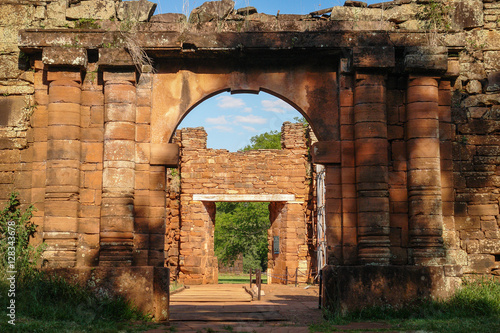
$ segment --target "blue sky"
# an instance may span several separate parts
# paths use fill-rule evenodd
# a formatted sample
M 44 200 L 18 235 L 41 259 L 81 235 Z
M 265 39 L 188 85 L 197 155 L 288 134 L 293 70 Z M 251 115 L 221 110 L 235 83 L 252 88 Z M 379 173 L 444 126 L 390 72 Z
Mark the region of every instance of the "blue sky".
M 273 0 L 235 0 L 235 7 L 236 9 L 248 6 L 253 6 L 261 13 L 271 14 L 275 15 L 279 10 L 281 14 L 307 14 L 314 11 L 335 6 L 343 5 L 344 1 L 338 0 Z M 158 3 L 157 13 L 186 13 L 199 6 L 206 1 L 202 0 L 149 0 L 149 1 Z M 184 3 L 186 3 L 188 10 L 183 10 Z
M 206 100 L 191 111 L 177 128 L 194 127 L 204 127 L 208 135 L 207 147 L 217 149 L 227 149 L 231 151 L 237 151 L 250 143 L 250 137 L 273 130 L 280 130 L 283 122 L 288 121 L 294 121 L 294 117 L 301 117 L 301 114 L 285 102 L 271 95 L 262 92 L 257 95 L 251 94 L 237 94 L 223 93 Z M 235 0 L 235 9 L 253 5 L 261 13 L 276 15 L 279 9 L 281 14 L 307 14 L 313 11 L 343 5 L 343 0 L 262 0 Z M 205 0 L 148 0 L 158 3 L 156 14 L 165 13 L 182 13 L 187 14 L 193 9 L 201 5 Z M 376 2 L 372 0 L 368 3 Z

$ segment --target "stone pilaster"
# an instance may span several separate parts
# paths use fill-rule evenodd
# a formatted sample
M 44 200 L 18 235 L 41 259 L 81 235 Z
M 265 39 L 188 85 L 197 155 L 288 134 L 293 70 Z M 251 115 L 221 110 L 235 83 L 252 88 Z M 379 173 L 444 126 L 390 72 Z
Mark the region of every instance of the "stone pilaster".
M 44 229 L 43 239 L 47 246 L 44 256 L 44 264 L 48 267 L 74 267 L 76 263 L 76 251 L 78 232 L 78 219 L 80 188 L 80 161 L 81 151 L 80 132 L 81 94 L 80 71 L 74 72 L 48 72 L 49 90 L 48 102 L 47 157 Z
M 441 167 L 439 129 L 439 113 L 438 100 L 439 96 L 438 83 L 434 77 L 410 77 L 407 93 L 407 132 L 408 176 L 409 226 L 410 247 L 413 251 L 413 259 L 415 264 L 440 264 L 444 254 L 442 237 L 443 225 L 441 183 Z
M 106 72 L 104 75 L 105 85 L 104 89 L 105 99 L 103 186 L 100 233 L 100 251 L 99 262 L 101 266 L 127 266 L 132 264 L 132 258 L 134 231 L 134 218 L 135 214 L 134 201 L 135 169 L 136 102 L 135 72 L 129 72 L 119 73 L 115 72 Z
M 355 78 L 354 99 L 354 139 L 356 174 L 357 213 L 358 225 L 358 258 L 361 263 L 380 264 L 389 264 L 390 254 L 390 245 L 389 232 L 390 228 L 388 182 L 388 152 L 385 75 L 361 74 L 357 73 Z

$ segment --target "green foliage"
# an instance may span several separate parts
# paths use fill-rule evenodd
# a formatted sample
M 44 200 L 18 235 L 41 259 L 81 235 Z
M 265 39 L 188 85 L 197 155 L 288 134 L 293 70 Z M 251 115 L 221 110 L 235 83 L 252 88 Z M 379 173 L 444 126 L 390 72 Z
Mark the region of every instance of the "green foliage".
M 420 5 L 420 11 L 417 15 L 417 19 L 421 20 L 425 22 L 425 29 L 429 30 L 433 30 L 444 29 L 448 30 L 452 27 L 450 24 L 451 20 L 450 16 L 452 7 L 448 3 L 440 1 L 434 0 L 430 0 L 428 3 Z
M 118 327 L 128 328 L 125 332 L 132 332 L 130 321 L 136 321 L 149 322 L 150 318 L 141 313 L 137 308 L 122 298 L 99 295 L 89 289 L 68 282 L 61 277 L 48 275 L 43 272 L 35 271 L 30 277 L 24 279 L 17 284 L 15 299 L 16 307 L 16 323 L 15 327 L 4 321 L 0 322 L 0 331 L 9 332 L 14 328 L 19 331 L 32 332 L 116 332 Z M 5 280 L 0 280 L 0 294 L 7 295 L 8 286 Z M 5 309 L 10 299 L 0 298 L 0 306 Z
M 239 203 L 235 202 L 221 202 L 216 204 L 217 208 L 214 243 L 215 243 L 215 253 L 221 263 L 232 265 L 241 253 L 243 257 L 243 267 L 245 271 L 252 269 L 266 269 L 268 248 L 267 237 L 267 231 L 270 225 L 269 218 L 268 203 L 248 202 Z
M 16 271 L 19 279 L 26 279 L 33 275 L 36 271 L 36 265 L 44 249 L 44 244 L 35 247 L 30 244 L 30 239 L 35 235 L 37 226 L 30 220 L 35 209 L 32 205 L 28 206 L 24 211 L 20 209 L 20 202 L 17 197 L 18 193 L 12 193 L 5 207 L 0 213 L 0 278 L 8 271 Z
M 332 325 L 344 324 L 348 322 L 384 320 L 394 324 L 400 330 L 422 330 L 436 332 L 461 332 L 465 333 L 474 332 L 500 332 L 500 281 L 491 279 L 484 279 L 480 280 L 464 280 L 462 287 L 448 300 L 432 300 L 428 299 L 417 301 L 400 308 L 395 308 L 390 306 L 372 307 L 342 315 L 338 314 L 326 313 L 330 321 L 312 328 L 316 331 L 331 331 Z
M 35 247 L 30 244 L 30 239 L 35 235 L 37 226 L 30 220 L 33 214 L 34 208 L 31 204 L 24 210 L 20 209 L 21 204 L 16 193 L 12 193 L 5 208 L 0 212 L 0 296 L 0 307 L 6 309 L 13 299 L 16 306 L 16 317 L 15 326 L 9 324 L 6 320 L 0 321 L 0 331 L 5 332 L 17 331 L 30 332 L 103 332 L 116 327 L 118 321 L 131 320 L 150 320 L 122 298 L 100 297 L 90 290 L 68 282 L 61 277 L 51 276 L 37 270 L 37 263 L 45 247 L 45 243 Z M 15 277 L 15 290 L 11 289 L 11 281 L 6 278 Z
M 304 125 L 304 127 L 308 127 L 309 125 L 308 121 L 305 118 L 301 116 L 302 117 L 295 117 L 293 118 L 296 123 L 300 123 Z
M 99 29 L 101 28 L 100 24 L 95 20 L 97 19 L 89 18 L 80 18 L 79 20 L 75 22 L 75 28 L 78 29 Z
M 245 151 L 261 149 L 281 149 L 281 132 L 275 130 L 268 132 L 264 133 L 254 136 L 250 139 L 251 144 L 244 147 L 241 151 Z

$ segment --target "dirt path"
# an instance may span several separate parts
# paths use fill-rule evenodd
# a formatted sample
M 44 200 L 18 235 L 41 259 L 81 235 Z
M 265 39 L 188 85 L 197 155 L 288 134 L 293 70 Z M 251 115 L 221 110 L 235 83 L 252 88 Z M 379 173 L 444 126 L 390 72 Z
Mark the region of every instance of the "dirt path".
M 317 286 L 302 286 L 263 285 L 263 290 L 265 294 L 260 301 L 229 301 L 240 296 L 232 295 L 241 292 L 243 284 L 230 286 L 226 285 L 197 286 L 192 289 L 192 294 L 206 301 L 200 301 L 193 298 L 190 302 L 185 298 L 177 296 L 173 298 L 181 301 L 173 301 L 170 306 L 171 320 L 169 324 L 147 331 L 147 333 L 180 332 L 198 332 L 202 333 L 217 332 L 281 333 L 310 333 L 309 325 L 323 322 L 322 312 L 318 307 L 318 299 L 319 295 Z M 392 331 L 390 325 L 383 323 L 350 323 L 352 324 L 335 326 L 336 332 L 381 332 L 388 333 Z M 212 293 L 217 301 L 208 301 L 206 294 L 202 292 L 204 288 Z
M 309 324 L 321 322 L 322 318 L 321 310 L 318 309 L 318 287 L 269 285 L 263 285 L 264 295 L 260 301 L 230 301 L 235 293 L 243 290 L 242 285 L 212 285 L 205 288 L 215 295 L 216 302 L 210 301 L 202 292 L 203 286 L 192 287 L 191 294 L 208 301 L 199 301 L 189 302 L 178 294 L 174 299 L 184 301 L 172 301 L 170 307 L 171 325 L 148 331 L 148 333 L 156 333 L 168 331 L 183 332 L 254 332 L 258 333 L 271 332 L 283 333 L 288 332 L 309 332 L 308 328 Z M 224 301 L 224 293 L 226 293 L 228 301 Z

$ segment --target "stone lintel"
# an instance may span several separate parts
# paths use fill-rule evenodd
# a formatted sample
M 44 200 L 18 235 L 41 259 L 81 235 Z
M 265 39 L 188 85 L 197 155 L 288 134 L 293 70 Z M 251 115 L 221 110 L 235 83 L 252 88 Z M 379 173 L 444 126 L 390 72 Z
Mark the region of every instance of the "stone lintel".
M 447 47 L 441 46 L 412 46 L 406 48 L 404 61 L 405 65 L 405 70 L 410 73 L 415 72 L 434 72 L 445 73 L 448 69 L 448 51 Z
M 341 163 L 341 148 L 340 141 L 320 141 L 313 144 L 312 147 L 311 152 L 313 163 L 320 164 L 337 164 Z
M 390 46 L 361 46 L 353 48 L 353 67 L 358 68 L 393 68 L 395 65 L 395 51 L 394 47 Z
M 193 194 L 193 200 L 196 201 L 223 202 L 295 202 L 295 194 L 231 194 Z
M 150 146 L 150 161 L 151 165 L 163 165 L 167 167 L 177 167 L 179 162 L 179 145 L 171 143 L 152 143 Z
M 217 33 L 181 31 L 139 31 L 134 34 L 134 39 L 140 47 L 149 52 L 163 56 L 182 53 L 183 45 L 189 45 L 190 49 L 201 51 L 235 51 L 240 55 L 243 50 L 273 51 L 280 50 L 288 50 L 310 52 L 310 50 L 334 50 L 341 53 L 344 48 L 353 48 L 359 45 L 371 45 L 377 49 L 384 47 L 406 47 L 411 39 L 411 45 L 428 45 L 428 33 L 361 31 L 353 31 L 344 27 L 324 27 L 324 29 L 315 31 L 269 31 L 247 32 L 223 32 Z M 78 38 L 78 47 L 91 49 L 104 48 L 110 50 L 124 47 L 123 38 L 121 31 L 86 30 L 86 31 L 66 29 L 53 30 L 45 29 L 27 29 L 19 32 L 19 48 L 25 52 L 35 52 L 45 47 L 71 45 L 75 44 L 75 38 Z M 109 60 L 109 64 L 114 64 Z
M 57 68 L 52 70 L 47 71 L 47 81 L 52 82 L 52 81 L 63 80 L 72 80 L 76 82 L 81 82 L 82 76 L 81 78 L 81 73 L 80 69 L 75 69 L 74 71 L 70 71 L 66 67 L 64 71 Z
M 83 68 L 87 67 L 88 60 L 87 53 L 86 49 L 82 48 L 77 48 L 67 46 L 69 47 L 47 47 L 43 49 L 42 54 L 42 62 L 47 65 L 62 66 L 69 66 Z
M 98 62 L 99 66 L 134 66 L 134 63 L 130 54 L 122 47 L 118 47 L 114 48 L 99 48 L 99 60 Z
M 103 74 L 103 81 L 128 81 L 134 83 L 136 82 L 136 74 L 135 70 L 125 71 L 119 71 L 105 70 Z

